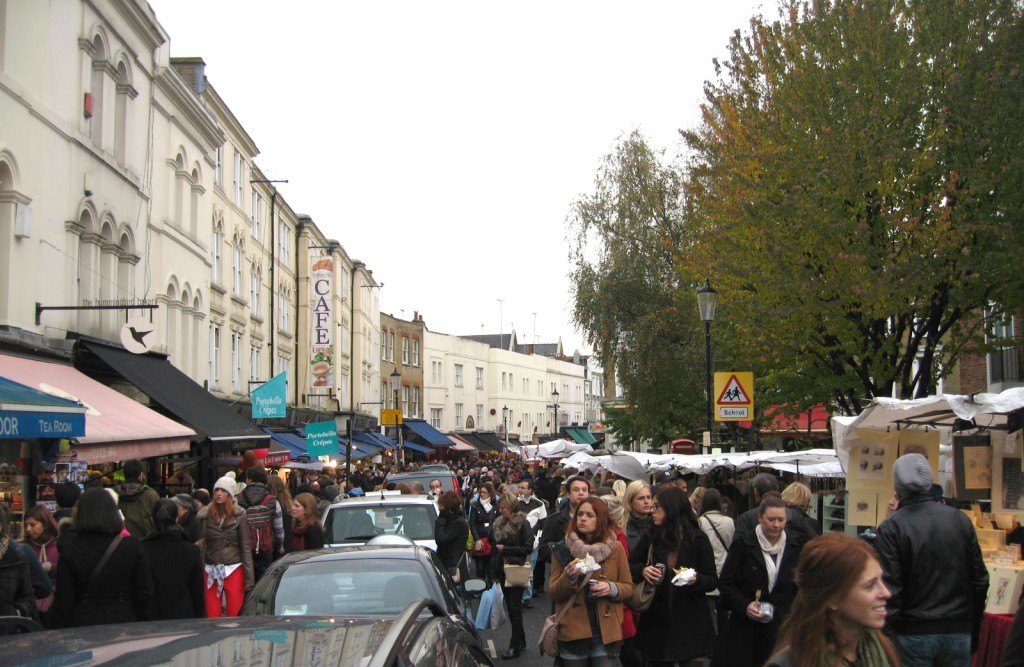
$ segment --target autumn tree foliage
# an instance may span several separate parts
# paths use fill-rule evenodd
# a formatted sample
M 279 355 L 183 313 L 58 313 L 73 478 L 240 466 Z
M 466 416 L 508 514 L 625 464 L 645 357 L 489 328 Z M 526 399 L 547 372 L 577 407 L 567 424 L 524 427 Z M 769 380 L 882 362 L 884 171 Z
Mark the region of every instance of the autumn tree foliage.
M 629 408 L 609 417 L 620 444 L 650 440 L 659 445 L 690 430 L 700 422 L 704 403 L 702 329 L 698 319 L 694 286 L 687 286 L 677 268 L 681 252 L 693 246 L 683 223 L 681 170 L 662 163 L 662 156 L 650 148 L 638 131 L 622 138 L 597 169 L 594 193 L 583 196 L 573 204 L 568 220 L 570 229 L 574 318 L 606 369 L 614 369 Z
M 778 20 L 752 19 L 748 31 L 736 32 L 714 81 L 706 83 L 701 125 L 682 134 L 690 155 L 684 172 L 688 218 L 655 254 L 656 274 L 639 273 L 628 289 L 639 292 L 664 273 L 666 259 L 677 248 L 676 263 L 686 281 L 710 274 L 728 316 L 728 342 L 778 402 L 809 404 L 821 400 L 854 415 L 874 396 L 920 397 L 933 393 L 938 379 L 983 336 L 984 309 L 994 304 L 995 311 L 1021 307 L 1024 213 L 1024 37 L 1021 3 L 1015 0 L 822 0 L 782 3 Z M 595 332 L 607 332 L 611 351 L 622 344 L 615 324 L 630 313 L 614 309 L 614 319 L 592 321 Z M 605 272 L 583 282 L 582 298 L 596 300 Z M 667 305 L 679 297 L 658 292 Z

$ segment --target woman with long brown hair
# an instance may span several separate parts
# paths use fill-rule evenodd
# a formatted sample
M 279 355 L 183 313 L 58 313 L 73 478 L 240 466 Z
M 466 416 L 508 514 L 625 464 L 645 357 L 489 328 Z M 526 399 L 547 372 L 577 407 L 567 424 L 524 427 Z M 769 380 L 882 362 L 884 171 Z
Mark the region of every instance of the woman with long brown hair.
M 623 614 L 622 601 L 631 598 L 633 587 L 626 551 L 616 536 L 606 503 L 598 497 L 590 496 L 580 503 L 568 525 L 565 542 L 553 545 L 550 595 L 559 613 L 569 604 L 558 629 L 558 655 L 564 667 L 610 667 L 617 664 L 621 649 Z M 587 573 L 583 565 L 589 555 L 601 568 L 591 574 L 585 590 L 581 591 Z
M 241 608 L 245 595 L 254 585 L 254 568 L 245 511 L 234 502 L 237 489 L 233 473 L 229 473 L 215 482 L 212 502 L 200 510 L 198 517 L 201 522 L 202 548 L 205 572 L 205 604 L 208 617 L 237 616 Z
M 301 493 L 296 496 L 291 505 L 290 511 L 291 523 L 291 531 L 286 537 L 286 550 L 289 553 L 324 547 L 324 534 L 320 524 L 317 506 L 317 500 L 311 493 Z
M 769 667 L 844 667 L 855 664 L 859 667 L 896 667 L 900 664 L 895 648 L 881 631 L 886 621 L 886 603 L 891 594 L 883 581 L 882 568 L 872 547 L 860 540 L 840 534 L 834 533 L 812 539 L 804 546 L 797 565 L 795 578 L 799 588 L 789 616 L 783 626 L 778 644 L 779 648 L 769 662 Z
M 59 557 L 57 542 L 59 531 L 57 523 L 48 508 L 42 505 L 36 505 L 29 510 L 24 519 L 24 524 L 26 537 L 24 541 L 37 557 L 51 584 L 51 593 L 44 598 L 36 600 L 36 607 L 41 615 L 47 612 L 52 603 L 56 586 Z

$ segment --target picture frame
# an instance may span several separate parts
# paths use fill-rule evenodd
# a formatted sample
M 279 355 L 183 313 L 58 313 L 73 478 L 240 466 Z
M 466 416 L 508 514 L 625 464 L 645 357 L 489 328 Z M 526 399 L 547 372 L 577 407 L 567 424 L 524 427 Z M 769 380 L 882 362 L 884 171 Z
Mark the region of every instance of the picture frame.
M 991 440 L 988 433 L 967 435 L 954 435 L 952 439 L 953 451 L 955 498 L 959 500 L 982 500 L 991 498 L 992 474 L 992 453 Z
M 876 527 L 880 521 L 879 516 L 879 500 L 880 492 L 874 489 L 849 489 L 847 497 L 847 525 Z
M 985 612 L 992 614 L 1012 614 L 1016 612 L 1024 584 L 1024 569 L 1000 566 L 990 568 L 991 578 Z
M 1021 470 L 1022 458 L 1018 457 L 1002 458 L 1002 477 L 1001 509 L 1005 511 L 1018 512 L 1024 511 L 1024 474 Z
M 898 449 L 899 431 L 867 428 L 856 428 L 857 438 L 851 451 L 848 475 L 848 484 L 850 488 L 865 489 L 874 489 L 880 491 L 892 490 L 892 471 Z

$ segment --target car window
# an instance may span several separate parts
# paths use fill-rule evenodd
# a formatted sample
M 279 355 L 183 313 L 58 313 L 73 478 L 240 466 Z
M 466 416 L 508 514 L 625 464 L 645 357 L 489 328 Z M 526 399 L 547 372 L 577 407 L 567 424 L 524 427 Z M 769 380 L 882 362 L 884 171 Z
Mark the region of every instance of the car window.
M 457 586 L 438 556 L 435 551 L 428 551 L 428 558 L 431 564 L 435 576 L 445 590 L 447 597 L 451 600 L 460 600 L 460 593 Z
M 274 595 L 273 607 L 275 615 L 313 616 L 351 614 L 397 614 L 414 600 L 421 598 L 433 598 L 425 569 L 416 560 L 378 558 L 332 560 L 313 563 L 305 562 L 292 565 L 283 574 Z
M 432 540 L 434 536 L 434 524 L 435 518 L 433 506 L 425 504 L 372 506 L 331 507 L 325 525 L 325 539 L 328 544 L 363 543 L 378 535 L 387 534 L 403 535 L 413 540 Z
M 425 624 L 423 628 L 410 642 L 407 648 L 411 664 L 415 667 L 470 667 L 491 666 L 490 661 L 485 658 L 474 640 L 445 619 L 436 618 Z

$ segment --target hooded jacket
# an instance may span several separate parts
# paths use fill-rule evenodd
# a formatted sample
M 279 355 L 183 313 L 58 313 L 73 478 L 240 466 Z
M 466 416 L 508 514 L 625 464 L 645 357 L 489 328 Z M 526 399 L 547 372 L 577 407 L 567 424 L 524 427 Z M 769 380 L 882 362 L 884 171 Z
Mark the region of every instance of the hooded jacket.
M 159 498 L 159 494 L 152 488 L 137 481 L 121 484 L 117 489 L 119 496 L 118 506 L 124 517 L 125 527 L 132 536 L 141 539 L 153 532 L 152 511 L 154 506 Z

